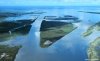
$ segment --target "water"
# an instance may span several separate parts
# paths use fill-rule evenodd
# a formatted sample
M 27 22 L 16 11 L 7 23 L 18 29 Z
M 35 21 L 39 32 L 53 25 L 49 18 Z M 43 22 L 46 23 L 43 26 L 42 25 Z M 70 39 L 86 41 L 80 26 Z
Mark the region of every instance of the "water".
M 1 42 L 1 44 L 6 44 L 4 43 L 9 44 L 18 45 L 22 45 L 22 47 L 19 51 L 16 57 L 15 61 L 86 61 L 87 57 L 87 50 L 90 42 L 92 42 L 96 37 L 100 36 L 100 34 L 95 33 L 90 36 L 85 38 L 85 37 L 82 36 L 82 32 L 83 34 L 87 29 L 90 26 L 100 21 L 100 15 L 98 14 L 94 14 L 79 12 L 77 11 L 100 11 L 99 7 L 75 7 L 77 8 L 73 7 L 69 8 L 65 7 L 61 8 L 58 7 L 54 8 L 50 8 L 46 7 L 44 8 L 40 7 L 36 8 L 33 7 L 25 9 L 24 8 L 22 9 L 21 7 L 21 9 L 17 7 L 15 8 L 12 7 L 12 8 L 6 9 L 2 8 L 0 9 L 7 11 L 7 10 L 8 9 L 8 11 L 15 11 L 16 8 L 17 10 L 18 11 L 23 12 L 23 11 L 27 12 L 28 10 L 28 12 L 39 11 L 45 12 L 47 13 L 37 15 L 38 17 L 38 18 L 32 25 L 32 27 L 30 31 L 27 35 L 23 36 L 17 36 L 8 40 L 9 41 Z M 55 15 L 59 16 L 66 15 L 70 15 L 78 17 L 78 18 L 83 21 L 81 22 L 78 24 L 76 25 L 79 27 L 72 32 L 65 36 L 49 47 L 47 48 L 41 48 L 39 44 L 40 42 L 40 26 L 43 19 L 47 14 L 47 16 L 51 15 Z M 20 18 L 32 18 L 35 16 L 33 15 L 25 15 Z M 10 18 L 6 18 L 6 20 L 12 20 L 19 19 L 19 17 L 8 17 Z

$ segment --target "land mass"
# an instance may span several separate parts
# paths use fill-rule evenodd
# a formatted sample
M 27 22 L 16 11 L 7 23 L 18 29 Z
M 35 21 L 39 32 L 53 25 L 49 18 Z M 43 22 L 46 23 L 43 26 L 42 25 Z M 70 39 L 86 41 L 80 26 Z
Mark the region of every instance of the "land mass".
M 100 14 L 100 12 L 89 12 L 83 11 L 79 11 L 77 12 L 81 12 L 93 14 Z
M 44 48 L 47 47 L 48 47 L 58 40 L 65 36 L 67 34 L 68 34 L 77 28 L 78 27 L 76 27 L 71 23 L 62 22 L 56 21 L 45 21 L 45 20 L 41 23 L 40 34 L 40 38 L 41 42 L 40 40 L 40 46 Z
M 88 51 L 87 50 L 88 60 L 91 61 L 100 61 L 100 37 L 97 38 L 92 42 L 89 44 Z M 83 36 L 86 37 L 90 35 L 95 31 L 100 31 L 100 22 L 97 23 L 89 27 L 85 33 L 83 33 Z
M 21 47 L 22 46 L 12 46 L 4 45 L 0 45 L 0 61 L 14 61 L 16 57 L 16 55 Z
M 100 61 L 100 37 L 96 38 L 93 42 L 90 43 L 87 54 L 88 54 L 88 57 L 89 61 Z
M 83 33 L 84 38 L 85 37 L 90 35 L 95 31 L 100 31 L 100 22 L 97 23 L 89 27 L 86 32 Z

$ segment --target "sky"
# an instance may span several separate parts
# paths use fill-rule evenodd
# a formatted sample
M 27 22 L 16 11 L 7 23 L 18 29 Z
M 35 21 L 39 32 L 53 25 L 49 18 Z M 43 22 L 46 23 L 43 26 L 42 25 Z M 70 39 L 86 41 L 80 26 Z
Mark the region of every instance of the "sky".
M 100 5 L 100 0 L 0 0 L 0 6 L 81 6 L 79 5 L 83 6 L 81 5 L 86 6 L 88 5 L 89 6 L 93 5 L 91 6 L 96 6 Z

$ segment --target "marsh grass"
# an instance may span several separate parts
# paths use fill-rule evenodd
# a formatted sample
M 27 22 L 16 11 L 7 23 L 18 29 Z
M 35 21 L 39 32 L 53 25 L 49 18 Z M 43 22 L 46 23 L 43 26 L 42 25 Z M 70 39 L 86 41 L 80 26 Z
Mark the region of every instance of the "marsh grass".
M 41 47 L 47 47 L 51 45 L 51 44 L 47 46 L 43 44 L 48 40 L 51 41 L 53 44 L 55 42 L 64 36 L 71 32 L 78 27 L 74 27 L 73 24 L 69 23 L 70 24 L 66 24 L 61 26 L 46 28 L 49 29 L 45 31 L 41 31 L 40 35 L 41 39 L 40 43 Z
M 93 42 L 90 43 L 87 54 L 88 54 L 88 59 L 89 57 L 90 61 L 93 61 L 93 59 L 97 59 L 94 61 L 100 61 L 100 37 L 96 38 Z
M 18 50 L 22 47 L 20 46 L 15 46 L 11 47 L 13 46 L 4 45 L 0 45 L 0 61 L 14 61 L 15 58 L 17 53 L 18 53 Z M 2 55 L 5 54 L 5 56 L 3 58 Z

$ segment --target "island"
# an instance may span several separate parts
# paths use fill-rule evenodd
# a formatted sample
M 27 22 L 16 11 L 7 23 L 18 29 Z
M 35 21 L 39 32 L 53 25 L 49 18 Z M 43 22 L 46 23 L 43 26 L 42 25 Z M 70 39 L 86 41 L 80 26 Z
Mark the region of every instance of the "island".
M 21 47 L 22 46 L 14 46 L 4 45 L 0 45 L 0 61 L 14 61 L 16 57 L 16 55 Z
M 11 38 L 12 37 L 14 37 L 18 35 L 24 35 L 28 34 L 32 26 L 32 23 L 35 22 L 35 21 L 37 18 L 33 19 L 24 19 L 13 21 L 4 21 L 0 22 L 0 42 L 5 41 Z
M 91 61 L 100 61 L 100 37 L 97 37 L 94 41 L 90 42 L 89 46 L 87 50 L 88 60 Z M 97 23 L 89 27 L 86 32 L 83 33 L 83 36 L 86 37 L 90 35 L 95 31 L 100 31 L 100 22 Z
M 29 32 L 32 26 L 33 25 L 27 25 L 27 26 L 19 28 L 19 29 L 14 30 L 10 32 L 11 31 L 4 33 L 0 33 L 0 42 L 3 42 L 14 38 L 18 36 L 26 36 Z
M 95 14 L 100 14 L 100 12 L 96 12 L 90 11 L 91 12 L 87 11 L 77 11 L 80 12 L 86 13 Z
M 4 21 L 0 22 L 0 33 L 5 33 L 15 31 L 18 29 L 22 28 L 28 25 L 31 25 L 34 21 L 35 23 L 35 21 L 37 18 L 33 19 L 25 19 L 13 21 Z
M 100 31 L 100 22 L 97 23 L 89 27 L 86 32 L 83 33 L 84 38 L 85 37 L 90 35 L 95 31 Z
M 71 32 L 77 28 L 77 27 L 74 26 L 73 23 L 62 22 L 58 21 L 49 21 L 43 20 L 41 24 L 40 31 L 40 45 L 43 49 L 44 48 L 48 47 L 63 37 Z
M 62 16 L 46 16 L 45 15 L 44 20 L 49 21 L 53 20 L 52 21 L 54 20 L 55 21 L 62 21 L 71 23 L 75 23 L 76 21 L 76 23 L 81 21 L 79 18 L 71 15 L 66 15 Z
M 97 38 L 92 42 L 90 44 L 87 52 L 89 61 L 100 61 L 100 37 Z
M 0 18 L 12 17 L 16 17 L 24 15 L 33 14 L 42 14 L 47 12 L 36 11 L 32 12 L 21 12 L 13 11 L 15 12 L 11 11 L 13 12 L 6 11 L 8 12 L 3 11 L 5 12 L 1 11 L 0 14 Z

